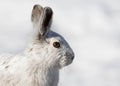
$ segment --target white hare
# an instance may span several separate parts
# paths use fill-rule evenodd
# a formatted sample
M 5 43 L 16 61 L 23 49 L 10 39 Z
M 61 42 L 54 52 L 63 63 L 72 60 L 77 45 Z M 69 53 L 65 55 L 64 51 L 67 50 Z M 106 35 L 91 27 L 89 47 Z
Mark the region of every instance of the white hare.
M 74 58 L 74 54 L 72 50 L 68 44 L 64 39 L 63 37 L 56 33 L 50 30 L 50 26 L 51 26 L 53 12 L 51 8 L 49 7 L 44 7 L 44 8 L 39 5 L 36 5 L 33 7 L 31 19 L 34 27 L 35 33 L 35 37 L 33 42 L 29 48 L 27 50 L 24 55 L 18 55 L 14 56 L 10 55 L 0 55 L 0 86 L 57 86 L 59 78 L 59 69 L 72 63 L 72 62 Z

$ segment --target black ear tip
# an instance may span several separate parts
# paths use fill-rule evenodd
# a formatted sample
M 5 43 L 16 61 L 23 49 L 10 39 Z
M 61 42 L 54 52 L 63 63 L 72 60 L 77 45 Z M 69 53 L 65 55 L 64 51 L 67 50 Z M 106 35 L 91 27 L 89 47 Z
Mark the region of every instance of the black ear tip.
M 43 7 L 38 4 L 37 4 L 33 6 L 33 9 L 42 9 Z
M 33 6 L 33 9 L 35 9 L 39 6 L 37 4 Z
M 51 15 L 52 17 L 53 12 L 51 8 L 49 7 L 45 7 L 44 10 L 46 11 L 46 15 Z

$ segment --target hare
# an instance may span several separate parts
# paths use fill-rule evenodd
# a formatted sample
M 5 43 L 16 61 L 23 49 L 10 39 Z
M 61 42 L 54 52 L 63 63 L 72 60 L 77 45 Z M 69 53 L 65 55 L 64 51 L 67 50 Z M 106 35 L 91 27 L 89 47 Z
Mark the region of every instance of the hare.
M 59 79 L 59 70 L 63 67 L 67 66 L 67 65 L 71 64 L 74 58 L 74 53 L 72 49 L 71 49 L 69 45 L 62 36 L 57 33 L 52 31 L 50 28 L 52 21 L 53 12 L 51 8 L 49 7 L 43 7 L 39 5 L 34 5 L 32 12 L 31 20 L 33 24 L 34 32 L 35 30 L 34 34 L 35 36 L 33 41 L 29 47 L 25 51 L 24 55 L 18 55 L 14 56 L 9 54 L 7 56 L 6 54 L 0 55 L 0 86 L 57 86 Z

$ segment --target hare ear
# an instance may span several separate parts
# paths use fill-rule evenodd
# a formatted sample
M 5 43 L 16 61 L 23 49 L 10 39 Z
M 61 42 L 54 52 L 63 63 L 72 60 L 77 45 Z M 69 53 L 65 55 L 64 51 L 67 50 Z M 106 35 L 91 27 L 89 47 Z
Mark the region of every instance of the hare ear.
M 39 5 L 34 5 L 32 12 L 31 19 L 32 22 L 35 27 L 36 27 L 39 23 L 40 18 L 43 11 L 43 7 Z M 36 26 L 35 26 L 35 25 L 36 25 Z
M 31 20 L 33 24 L 34 30 L 34 34 L 35 40 L 41 38 L 39 37 L 40 35 L 39 31 L 40 27 L 39 29 L 40 23 L 40 19 L 44 8 L 42 6 L 38 5 L 34 5 L 33 9 L 32 10 Z
M 34 31 L 37 33 L 35 33 L 37 37 L 37 38 L 42 39 L 40 38 L 45 38 L 46 35 L 50 29 L 52 18 L 53 12 L 51 8 L 50 7 L 46 7 L 44 8 L 39 5 L 35 5 L 33 8 L 31 19 L 33 23 L 33 27 L 34 26 L 36 30 Z
M 51 8 L 49 7 L 45 7 L 41 15 L 40 24 L 40 32 L 41 36 L 45 36 L 48 32 L 49 30 L 50 32 L 50 27 L 52 22 L 52 18 L 53 12 Z

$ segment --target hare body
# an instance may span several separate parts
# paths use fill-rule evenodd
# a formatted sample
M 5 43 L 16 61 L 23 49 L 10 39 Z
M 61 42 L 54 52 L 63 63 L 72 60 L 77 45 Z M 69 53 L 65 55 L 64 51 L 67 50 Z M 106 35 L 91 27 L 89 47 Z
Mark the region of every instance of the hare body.
M 35 36 L 33 42 L 25 51 L 24 55 L 18 55 L 14 56 L 9 54 L 4 54 L 0 55 L 0 86 L 57 86 L 59 79 L 59 69 L 72 63 L 72 62 L 74 58 L 74 54 L 72 50 L 68 44 L 63 37 L 56 33 L 50 30 L 50 29 L 52 18 L 53 13 L 51 8 L 47 7 L 44 8 L 39 5 L 35 5 L 33 8 L 32 15 L 32 17 L 31 17 L 34 28 L 35 33 L 34 34 Z
M 8 55 L 8 58 L 7 55 L 3 56 L 2 54 L 2 58 L 4 58 L 0 60 L 1 63 L 0 68 L 0 86 L 57 86 L 58 78 L 59 73 L 58 68 L 54 67 L 49 67 L 48 68 L 47 63 L 40 62 L 40 60 L 36 58 L 31 56 L 31 55 L 27 57 L 23 56 L 17 56 L 13 57 L 12 55 Z

